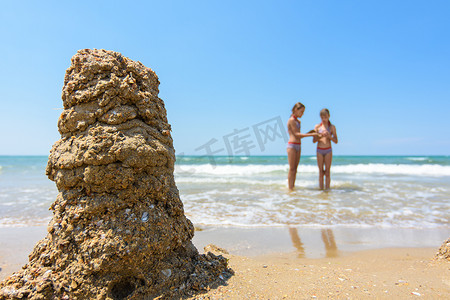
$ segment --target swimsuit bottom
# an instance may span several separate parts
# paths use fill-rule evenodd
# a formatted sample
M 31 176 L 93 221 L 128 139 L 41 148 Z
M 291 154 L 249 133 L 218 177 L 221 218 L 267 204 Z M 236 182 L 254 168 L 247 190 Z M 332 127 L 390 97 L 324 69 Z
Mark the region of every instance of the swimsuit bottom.
M 319 148 L 318 146 L 317 150 L 317 154 L 321 154 L 323 156 L 327 155 L 328 153 L 332 153 L 332 149 L 331 147 L 327 148 Z
M 301 143 L 288 142 L 287 149 L 291 148 L 297 151 L 300 151 L 301 149 Z

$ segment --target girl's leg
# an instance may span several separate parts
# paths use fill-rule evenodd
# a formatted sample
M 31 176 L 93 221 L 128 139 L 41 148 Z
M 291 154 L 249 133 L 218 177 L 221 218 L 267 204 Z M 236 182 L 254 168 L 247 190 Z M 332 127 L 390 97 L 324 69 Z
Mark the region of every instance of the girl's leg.
M 295 180 L 297 169 L 298 163 L 296 163 L 297 161 L 297 155 L 296 150 L 292 148 L 288 148 L 287 151 L 289 165 L 288 178 L 288 186 L 290 190 L 293 190 L 294 188 Z
M 324 178 L 324 156 L 321 154 L 317 153 L 317 163 L 319 170 L 319 187 L 322 191 L 324 187 L 323 176 Z
M 332 162 L 332 152 L 327 154 L 326 154 L 324 159 L 325 163 L 325 169 L 326 185 L 326 189 L 330 189 L 330 184 L 331 180 L 330 175 L 330 170 Z
M 297 171 L 299 163 L 301 156 L 301 147 L 299 151 L 296 151 L 295 166 L 296 174 L 295 172 L 294 179 L 294 186 L 295 184 Z

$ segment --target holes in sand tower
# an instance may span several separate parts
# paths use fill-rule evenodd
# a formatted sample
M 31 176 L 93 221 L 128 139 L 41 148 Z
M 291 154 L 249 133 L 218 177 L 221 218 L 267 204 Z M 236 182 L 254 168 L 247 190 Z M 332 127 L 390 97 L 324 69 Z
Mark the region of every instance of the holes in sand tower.
M 133 282 L 132 278 L 126 278 L 114 283 L 111 287 L 110 292 L 110 296 L 115 300 L 121 300 L 132 294 L 136 288 L 134 283 Z

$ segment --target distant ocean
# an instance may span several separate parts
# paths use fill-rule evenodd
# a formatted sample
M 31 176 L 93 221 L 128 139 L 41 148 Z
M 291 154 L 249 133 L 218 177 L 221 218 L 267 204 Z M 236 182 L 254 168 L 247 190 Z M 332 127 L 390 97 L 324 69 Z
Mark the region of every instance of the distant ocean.
M 318 170 L 315 156 L 303 156 L 299 165 L 296 184 L 297 190 L 289 194 L 287 188 L 287 177 L 288 165 L 286 156 L 211 157 L 183 156 L 176 159 L 175 178 L 187 217 L 197 226 L 225 226 L 256 227 L 293 225 L 303 227 L 329 227 L 432 228 L 450 228 L 450 156 L 337 156 L 333 157 L 331 190 L 327 192 L 318 190 Z M 54 183 L 47 179 L 45 172 L 47 156 L 0 156 L 0 227 L 12 227 L 46 225 L 51 217 L 50 205 L 56 199 L 57 191 Z

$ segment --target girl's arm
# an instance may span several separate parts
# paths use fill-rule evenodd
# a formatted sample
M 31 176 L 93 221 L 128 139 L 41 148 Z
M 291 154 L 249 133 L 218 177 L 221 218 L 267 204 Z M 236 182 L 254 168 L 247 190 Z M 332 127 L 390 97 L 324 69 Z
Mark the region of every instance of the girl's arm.
M 331 140 L 332 141 L 336 144 L 338 143 L 338 139 L 336 131 L 336 127 L 333 125 L 332 129 Z
M 316 137 L 319 135 L 316 133 L 308 133 L 304 134 L 299 132 L 294 132 L 295 136 L 299 138 L 310 137 Z

